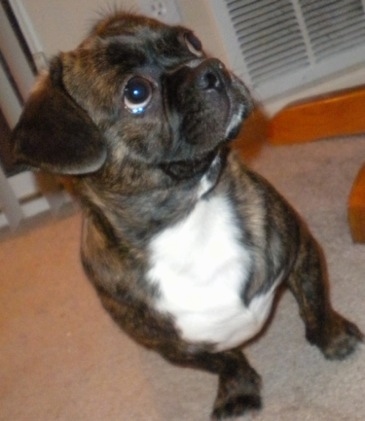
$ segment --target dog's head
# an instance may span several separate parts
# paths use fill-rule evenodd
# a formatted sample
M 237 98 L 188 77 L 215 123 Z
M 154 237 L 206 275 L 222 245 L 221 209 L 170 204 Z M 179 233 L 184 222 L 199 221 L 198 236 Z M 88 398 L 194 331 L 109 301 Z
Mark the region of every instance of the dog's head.
M 236 136 L 243 120 L 250 108 L 250 100 L 246 87 L 217 60 L 206 56 L 198 39 L 191 31 L 179 26 L 168 26 L 151 19 L 119 12 L 96 25 L 87 39 L 74 51 L 59 54 L 51 63 L 48 72 L 41 75 L 26 104 L 20 120 L 13 133 L 14 150 L 18 160 L 29 165 L 62 174 L 85 174 L 92 173 L 111 165 L 121 166 L 124 161 L 130 160 L 158 167 L 177 176 L 180 170 L 186 174 L 186 169 L 199 167 L 197 163 L 212 160 L 216 152 L 225 141 Z

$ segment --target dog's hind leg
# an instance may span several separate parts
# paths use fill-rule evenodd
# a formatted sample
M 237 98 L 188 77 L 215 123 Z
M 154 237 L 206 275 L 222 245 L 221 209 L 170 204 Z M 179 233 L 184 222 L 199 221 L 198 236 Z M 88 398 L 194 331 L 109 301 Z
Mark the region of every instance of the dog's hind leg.
M 363 340 L 363 335 L 355 324 L 347 320 L 335 311 L 332 307 L 330 301 L 325 262 L 320 249 L 316 242 L 308 233 L 304 232 L 297 258 L 292 272 L 288 278 L 287 283 L 291 291 L 299 304 L 300 313 L 306 327 L 306 336 L 309 342 L 319 347 L 327 359 L 344 359 L 354 351 L 359 341 Z
M 212 415 L 212 420 L 218 420 L 230 417 L 241 415 L 251 410 L 256 410 L 261 408 L 261 399 L 260 395 L 261 383 L 261 378 L 250 365 L 243 353 L 239 350 L 228 351 L 216 353 L 202 352 L 186 355 L 174 354 L 164 355 L 170 362 L 195 368 L 204 370 L 219 375 L 219 385 Z

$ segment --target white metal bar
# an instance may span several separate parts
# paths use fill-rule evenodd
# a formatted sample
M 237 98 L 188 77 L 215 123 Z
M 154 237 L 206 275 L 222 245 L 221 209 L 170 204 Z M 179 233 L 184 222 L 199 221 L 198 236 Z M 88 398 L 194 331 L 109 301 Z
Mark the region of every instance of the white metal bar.
M 25 8 L 22 0 L 10 0 L 9 2 L 16 17 L 18 23 L 27 42 L 27 44 L 31 52 L 34 54 L 44 50 L 31 21 Z
M 11 229 L 14 230 L 18 227 L 21 221 L 24 217 L 24 215 L 20 205 L 12 189 L 9 184 L 7 179 L 1 167 L 0 168 L 0 200 L 3 212 L 8 222 Z
M 38 71 L 40 71 L 46 67 L 47 67 L 47 61 L 42 44 L 34 28 L 31 20 L 25 8 L 22 0 L 10 0 L 11 7 L 17 19 L 18 23 L 27 42 L 27 44 L 33 56 L 34 61 Z
M 26 98 L 34 82 L 34 75 L 24 54 L 19 44 L 18 40 L 2 7 L 0 7 L 0 48 L 2 53 L 14 79 L 22 97 Z
M 6 120 L 10 128 L 13 128 L 18 120 L 21 112 L 21 106 L 17 97 L 14 92 L 12 87 L 2 66 L 0 66 L 0 106 Z

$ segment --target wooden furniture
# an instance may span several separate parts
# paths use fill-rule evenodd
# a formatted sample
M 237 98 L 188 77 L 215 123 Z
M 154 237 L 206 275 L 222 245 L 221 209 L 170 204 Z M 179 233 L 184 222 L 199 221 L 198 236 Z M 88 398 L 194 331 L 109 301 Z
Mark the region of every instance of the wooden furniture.
M 275 115 L 269 123 L 268 134 L 270 142 L 275 145 L 289 144 L 307 142 L 330 137 L 365 133 L 365 87 L 345 90 L 297 102 L 289 105 Z M 365 243 L 365 164 L 356 177 L 349 196 L 348 205 L 348 216 L 353 241 Z
M 365 164 L 361 169 L 356 178 L 351 191 L 348 204 L 348 214 L 350 226 L 351 231 L 353 240 L 357 242 L 365 243 Z

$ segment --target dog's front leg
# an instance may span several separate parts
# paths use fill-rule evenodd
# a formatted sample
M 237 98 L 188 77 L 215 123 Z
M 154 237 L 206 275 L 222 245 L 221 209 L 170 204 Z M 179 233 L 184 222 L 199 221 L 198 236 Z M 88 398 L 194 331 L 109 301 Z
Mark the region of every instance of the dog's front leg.
M 251 410 L 256 410 L 261 408 L 261 399 L 260 395 L 261 383 L 261 378 L 257 373 L 250 365 L 243 353 L 239 350 L 234 350 L 216 353 L 201 352 L 191 355 L 161 352 L 167 359 L 173 363 L 203 370 L 219 375 L 219 385 L 212 415 L 212 420 L 218 420 L 230 417 L 241 415 Z
M 300 313 L 306 327 L 306 336 L 309 342 L 319 347 L 326 358 L 331 359 L 344 359 L 354 351 L 358 343 L 363 340 L 363 335 L 357 326 L 343 317 L 335 311 L 333 309 L 330 302 L 327 278 L 327 273 L 324 259 L 318 245 L 309 233 L 304 232 L 297 259 L 295 263 L 294 268 L 287 281 L 289 288 L 295 297 L 300 307 Z
M 215 352 L 211 349 L 211 345 L 193 345 L 181 340 L 169 320 L 153 311 L 142 303 L 134 300 L 132 306 L 127 305 L 124 298 L 119 301 L 113 297 L 100 287 L 98 287 L 98 292 L 104 306 L 118 324 L 141 344 L 159 353 L 163 358 L 176 365 L 203 370 L 219 376 L 219 387 L 212 414 L 212 419 L 217 420 L 243 414 L 248 411 L 262 408 L 260 395 L 261 383 L 261 378 L 251 366 L 242 352 L 238 349 L 221 352 Z

